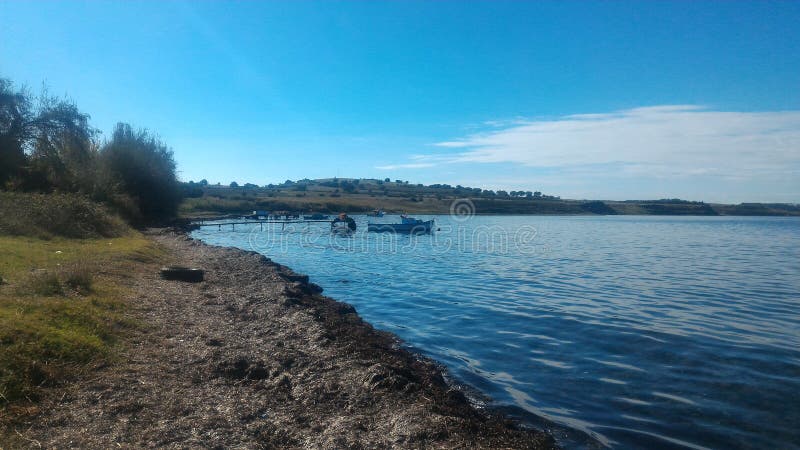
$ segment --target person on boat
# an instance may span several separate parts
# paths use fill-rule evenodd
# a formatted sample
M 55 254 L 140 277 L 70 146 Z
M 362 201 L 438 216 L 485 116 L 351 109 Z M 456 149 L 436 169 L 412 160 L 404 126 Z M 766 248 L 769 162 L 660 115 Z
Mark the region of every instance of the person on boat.
M 331 226 L 332 228 L 337 226 L 337 223 L 345 223 L 349 230 L 354 231 L 356 230 L 356 224 L 355 220 L 348 216 L 346 213 L 343 212 L 338 215 L 338 217 L 332 221 Z

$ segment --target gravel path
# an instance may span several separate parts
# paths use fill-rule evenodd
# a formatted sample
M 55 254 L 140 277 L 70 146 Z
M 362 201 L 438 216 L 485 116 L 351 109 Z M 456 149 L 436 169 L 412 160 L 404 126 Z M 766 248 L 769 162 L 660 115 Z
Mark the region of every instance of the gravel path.
M 149 234 L 169 251 L 172 262 L 206 269 L 206 281 L 195 284 L 161 280 L 157 275 L 157 265 L 145 264 L 129 280 L 136 295 L 130 299 L 133 316 L 147 325 L 132 335 L 118 363 L 95 371 L 92 376 L 69 387 L 63 397 L 46 400 L 30 428 L 22 434 L 34 446 L 65 448 L 217 447 L 222 448 L 552 448 L 552 440 L 543 433 L 517 429 L 501 418 L 491 417 L 473 408 L 458 390 L 449 388 L 437 366 L 397 347 L 394 337 L 376 330 L 361 320 L 352 307 L 325 297 L 307 280 L 255 253 L 209 246 L 180 234 L 162 231 Z

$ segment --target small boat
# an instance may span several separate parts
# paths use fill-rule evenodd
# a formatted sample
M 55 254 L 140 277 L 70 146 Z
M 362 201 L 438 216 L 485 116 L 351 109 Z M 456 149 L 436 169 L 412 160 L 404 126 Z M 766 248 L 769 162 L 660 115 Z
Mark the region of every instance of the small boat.
M 331 222 L 331 232 L 335 234 L 351 234 L 355 232 L 357 227 L 355 220 L 349 217 L 345 213 L 341 214 Z
M 250 214 L 242 216 L 245 219 L 260 220 L 269 218 L 270 214 L 269 212 L 260 210 L 255 210 Z
M 328 217 L 330 216 L 319 213 L 314 213 L 310 215 L 304 215 L 303 218 L 305 220 L 326 220 L 330 218 Z
M 384 215 L 384 211 L 379 209 L 376 209 L 374 210 L 368 214 L 368 216 L 377 217 L 383 217 Z
M 400 224 L 384 223 L 368 223 L 368 231 L 373 232 L 388 232 L 410 234 L 422 234 L 429 233 L 433 230 L 434 223 L 433 219 L 426 221 L 409 217 L 402 215 Z

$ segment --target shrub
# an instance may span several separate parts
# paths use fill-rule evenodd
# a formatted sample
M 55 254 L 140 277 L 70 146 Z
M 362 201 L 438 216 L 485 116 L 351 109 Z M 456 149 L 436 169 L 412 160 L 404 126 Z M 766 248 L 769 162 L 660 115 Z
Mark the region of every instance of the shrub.
M 173 158 L 173 153 L 162 142 L 145 130 L 134 131 L 129 124 L 118 123 L 111 140 L 103 146 L 100 152 L 100 170 L 105 182 L 102 192 L 121 192 L 129 196 L 136 202 L 143 221 L 152 222 L 175 216 L 181 199 L 181 188 L 176 176 L 176 165 Z

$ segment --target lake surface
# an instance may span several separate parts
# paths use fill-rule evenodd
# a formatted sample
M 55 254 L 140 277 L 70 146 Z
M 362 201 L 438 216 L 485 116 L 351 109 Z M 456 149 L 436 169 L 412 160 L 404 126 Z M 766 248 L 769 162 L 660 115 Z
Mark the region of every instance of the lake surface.
M 208 243 L 254 250 L 311 277 L 330 296 L 355 306 L 360 315 L 378 328 L 396 333 L 411 347 L 443 363 L 457 380 L 492 398 L 491 404 L 553 432 L 567 448 L 800 448 L 800 218 L 780 218 L 611 216 L 607 217 L 480 216 L 468 218 L 437 216 L 438 233 L 418 236 L 366 233 L 367 217 L 356 217 L 359 227 L 354 237 L 330 236 L 326 223 L 286 226 L 237 226 L 235 231 L 207 227 L 192 234 Z M 387 216 L 379 221 L 390 222 L 399 218 Z

